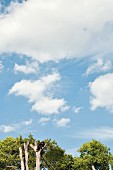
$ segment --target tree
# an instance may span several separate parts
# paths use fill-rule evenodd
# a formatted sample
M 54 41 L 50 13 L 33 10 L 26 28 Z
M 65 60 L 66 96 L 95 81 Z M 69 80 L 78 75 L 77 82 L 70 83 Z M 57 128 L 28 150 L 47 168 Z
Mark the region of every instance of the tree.
M 78 151 L 79 153 L 80 151 L 80 156 L 79 158 L 75 158 L 74 160 L 75 164 L 74 162 L 75 169 L 83 170 L 87 169 L 85 170 L 90 170 L 92 166 L 96 168 L 94 169 L 105 170 L 109 170 L 109 165 L 110 157 L 111 155 L 109 151 L 110 149 L 108 148 L 104 145 L 98 141 L 94 140 L 93 140 L 90 142 L 84 143 Z
M 73 159 L 72 155 L 68 155 L 64 153 L 66 152 L 61 148 L 60 148 L 56 142 L 57 141 L 46 140 L 45 142 L 47 143 L 47 147 L 45 149 L 42 154 L 42 161 L 44 157 L 44 159 L 43 164 L 41 165 L 43 165 L 49 169 L 50 170 L 74 170 L 73 167 L 74 163 L 74 159 Z
M 109 160 L 110 165 L 112 168 L 113 170 L 113 155 L 110 156 L 110 162 Z
M 46 146 L 47 147 L 43 150 L 42 155 L 42 161 L 43 161 L 42 165 L 43 165 L 51 170 L 51 168 L 57 170 L 57 169 L 60 170 L 60 167 L 61 161 L 64 157 L 64 153 L 65 151 L 59 147 L 57 143 L 54 141 L 53 142 L 50 138 L 50 140 L 45 140 Z
M 12 169 L 14 169 L 14 166 L 16 170 L 16 167 L 20 167 L 19 151 L 18 150 L 17 140 L 16 139 L 12 137 L 9 137 L 4 140 L 1 140 L 0 143 L 0 168 L 2 168 L 2 170 L 10 169 L 8 168 L 9 166 L 11 170 Z
M 58 169 L 63 170 L 74 170 L 74 160 L 72 156 L 73 155 L 69 155 L 65 154 L 63 159 L 61 160 L 60 164 L 60 168 Z
M 24 149 L 25 147 L 25 143 L 26 145 L 28 141 L 33 142 L 34 140 L 33 136 L 31 135 L 29 135 L 28 138 L 24 138 L 23 140 L 22 136 L 18 137 L 19 138 L 7 137 L 6 139 L 2 140 L 0 140 L 0 168 L 2 168 L 2 170 L 6 170 L 10 168 L 10 169 L 14 170 L 12 169 L 19 169 L 21 166 L 21 162 L 20 158 L 19 148 L 21 148 L 20 150 L 26 150 Z M 28 150 L 29 148 L 29 155 L 30 153 L 28 163 L 30 170 L 34 170 L 35 164 L 35 154 L 33 150 L 29 147 Z M 25 157 L 25 152 L 22 152 L 22 157 Z
M 28 160 L 28 166 L 30 170 L 34 170 L 34 167 L 36 167 L 36 153 L 30 146 L 34 146 L 34 142 L 36 141 L 38 147 L 40 143 L 40 141 L 39 140 L 35 140 L 31 134 L 27 137 L 29 138 L 22 138 L 22 136 L 21 136 L 17 138 L 9 137 L 5 139 L 0 141 L 0 167 L 3 170 L 11 169 L 11 170 L 15 169 L 19 169 L 21 166 L 21 162 L 23 165 L 23 161 L 25 157 L 25 143 L 26 145 L 28 150 L 29 156 L 29 158 L 27 154 Z M 66 167 L 71 167 L 71 161 L 72 157 L 67 155 L 65 155 L 65 151 L 59 147 L 57 143 L 55 141 L 49 140 L 44 140 L 44 141 L 46 144 L 46 148 L 43 150 L 41 150 L 41 154 L 42 166 L 46 167 L 50 170 L 56 168 L 56 170 L 67 170 Z M 29 141 L 29 145 L 28 147 L 27 144 Z M 20 147 L 20 151 L 19 153 L 19 149 Z M 21 152 L 21 157 L 20 155 Z
M 80 152 L 80 156 L 74 158 L 70 155 L 65 154 L 65 151 L 61 148 L 60 148 L 56 142 L 51 140 L 43 140 L 46 145 L 46 147 L 42 150 L 41 151 L 41 156 L 40 158 L 42 162 L 40 166 L 48 168 L 50 170 L 90 170 L 94 168 L 100 170 L 108 170 L 109 168 L 109 162 L 113 168 L 113 155 L 111 155 L 108 148 L 98 141 L 94 140 L 91 141 L 83 144 L 78 151 Z M 28 159 L 28 167 L 30 170 L 34 170 L 34 167 L 36 167 L 36 152 L 33 151 L 35 150 L 39 151 L 38 148 L 33 149 L 29 146 L 34 146 L 34 144 L 35 140 L 37 144 L 36 148 L 38 145 L 39 147 L 40 141 L 34 139 L 32 135 L 31 134 L 26 138 L 22 138 L 22 136 L 21 136 L 17 138 L 9 137 L 3 140 L 0 140 L 0 168 L 3 170 L 9 170 L 7 169 L 14 170 L 18 170 L 21 166 L 21 160 L 19 154 L 19 148 L 20 146 L 23 151 L 21 154 L 22 159 L 23 158 L 25 157 L 26 146 L 29 154 L 29 158 L 27 154 L 26 156 Z M 28 141 L 29 143 L 28 147 L 27 145 Z

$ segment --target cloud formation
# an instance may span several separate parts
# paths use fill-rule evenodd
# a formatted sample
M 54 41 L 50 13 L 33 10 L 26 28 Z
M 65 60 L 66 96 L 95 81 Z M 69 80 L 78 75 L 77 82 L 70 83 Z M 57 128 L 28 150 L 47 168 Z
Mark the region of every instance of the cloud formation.
M 58 120 L 56 120 L 57 127 L 68 127 L 70 122 L 71 122 L 69 118 L 62 118 Z
M 42 114 L 48 115 L 57 114 L 65 110 L 65 108 L 69 109 L 68 108 L 66 105 L 66 101 L 65 100 L 61 98 L 62 99 L 53 98 L 52 93 L 53 93 L 51 89 L 54 83 L 60 80 L 60 75 L 57 73 L 53 73 L 53 74 L 45 76 L 40 79 L 35 81 L 29 80 L 23 80 L 14 84 L 14 86 L 9 90 L 9 94 L 16 94 L 14 95 L 18 96 L 20 95 L 25 97 L 28 98 L 29 102 L 32 103 L 32 110 L 33 110 Z
M 0 71 L 1 73 L 3 69 L 3 65 L 1 61 L 0 62 Z
M 11 125 L 0 125 L 0 132 L 8 133 L 11 132 L 15 131 L 15 128 Z
M 74 113 L 79 113 L 82 108 L 80 107 L 73 107 L 72 110 Z
M 97 128 L 88 130 L 81 132 L 74 137 L 86 139 L 91 139 L 106 140 L 113 140 L 113 128 L 111 127 L 99 127 L 101 128 Z
M 46 123 L 50 121 L 50 120 L 49 116 L 48 118 L 46 117 L 42 117 L 41 119 L 40 117 L 39 123 L 44 126 Z
M 44 62 L 49 60 L 53 60 L 55 61 L 64 58 L 68 58 L 85 56 L 97 54 L 98 53 L 104 55 L 113 53 L 113 47 L 112 49 L 113 39 L 113 32 L 112 28 L 113 24 L 113 9 L 112 11 L 113 1 L 111 0 L 77 0 L 71 0 L 71 4 L 69 0 L 30 0 L 25 3 L 21 4 L 17 3 L 13 3 L 9 8 L 9 13 L 5 15 L 2 14 L 0 17 L 0 53 L 4 53 L 15 52 L 19 54 L 23 54 L 31 57 L 41 62 Z
M 112 67 L 112 64 L 110 60 L 106 60 L 105 62 L 102 58 L 97 58 L 95 63 L 92 64 L 86 71 L 85 75 L 87 75 L 88 77 L 89 74 L 103 72 L 109 71 Z
M 36 61 L 34 62 L 26 62 L 26 65 L 19 65 L 15 63 L 14 69 L 15 73 L 20 72 L 25 73 L 23 74 L 27 74 L 36 73 L 39 69 L 39 65 Z
M 7 125 L 6 124 L 0 125 L 0 132 L 7 133 L 16 131 L 21 129 L 32 124 L 32 123 L 33 122 L 31 118 L 30 120 L 28 120 L 21 122 Z
M 95 79 L 94 82 L 90 83 L 89 86 L 91 94 L 90 101 L 91 106 L 92 110 L 94 110 L 99 107 L 104 108 L 105 108 L 110 111 L 113 112 L 113 73 L 108 73 L 110 74 L 103 75 Z
M 21 123 L 26 126 L 31 125 L 33 121 L 32 119 L 24 121 Z

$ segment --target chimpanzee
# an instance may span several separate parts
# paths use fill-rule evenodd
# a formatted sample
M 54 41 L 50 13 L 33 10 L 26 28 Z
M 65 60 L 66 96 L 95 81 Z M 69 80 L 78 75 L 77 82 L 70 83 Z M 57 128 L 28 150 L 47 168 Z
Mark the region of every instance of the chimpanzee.
M 45 142 L 43 140 L 42 143 L 41 141 L 37 147 L 36 152 L 37 152 L 42 149 L 45 145 Z

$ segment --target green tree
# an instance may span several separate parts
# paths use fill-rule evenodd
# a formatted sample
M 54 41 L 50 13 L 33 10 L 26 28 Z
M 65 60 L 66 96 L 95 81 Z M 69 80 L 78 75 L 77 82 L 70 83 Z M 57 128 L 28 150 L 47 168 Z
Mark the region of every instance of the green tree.
M 69 155 L 65 154 L 63 157 L 63 158 L 60 163 L 60 168 L 58 169 L 63 170 L 74 170 L 74 160 L 72 156 L 73 155 Z
M 52 167 L 56 170 L 74 170 L 73 167 L 74 164 L 74 160 L 72 156 L 73 155 L 69 155 L 65 154 L 65 151 L 59 147 L 57 143 L 54 141 L 48 140 L 50 141 L 46 140 L 48 141 L 44 141 L 47 143 L 47 147 L 45 149 L 44 153 L 42 154 L 42 158 L 45 158 L 43 159 L 47 161 L 42 164 L 50 170 L 52 169 Z
M 8 168 L 9 166 L 11 170 L 11 166 L 13 170 L 14 168 L 12 167 L 19 167 L 20 165 L 19 155 L 17 141 L 16 139 L 12 137 L 9 137 L 4 140 L 1 140 L 0 143 L 0 168 L 4 169 L 2 170 L 10 169 Z
M 18 137 L 19 138 L 7 137 L 6 139 L 2 140 L 0 140 L 0 168 L 2 168 L 2 170 L 12 169 L 16 169 L 20 168 L 20 164 L 19 149 L 20 145 L 21 146 L 23 150 L 24 146 L 24 142 L 27 143 L 27 141 L 34 142 L 34 139 L 32 135 L 29 135 L 28 138 L 24 138 L 23 140 L 22 136 Z M 35 167 L 35 154 L 33 150 L 29 147 L 29 164 L 28 162 L 30 169 L 30 170 L 35 169 L 32 167 Z M 24 157 L 24 153 L 23 151 L 23 155 Z
M 104 145 L 98 141 L 94 140 L 90 142 L 84 143 L 79 150 L 80 156 L 74 158 L 70 155 L 65 154 L 65 151 L 61 148 L 58 145 L 55 141 L 49 140 L 44 140 L 45 144 L 46 142 L 46 146 L 44 149 L 41 153 L 42 165 L 50 170 L 51 170 L 55 167 L 55 170 L 91 170 L 91 166 L 94 165 L 95 168 L 101 170 L 108 170 L 109 168 L 109 162 L 113 168 L 113 155 L 110 154 L 109 148 L 108 148 Z M 0 140 L 0 167 L 2 170 L 6 170 L 11 169 L 11 170 L 20 168 L 20 166 L 19 147 L 21 146 L 23 150 L 23 157 L 24 155 L 24 143 L 27 143 L 28 141 L 33 144 L 34 144 L 35 139 L 31 134 L 26 138 L 22 138 L 22 136 L 21 136 L 17 138 L 9 137 L 3 140 Z M 29 162 L 28 162 L 30 170 L 34 170 L 36 159 L 34 150 L 30 147 L 28 148 L 29 152 Z M 39 139 L 36 143 L 40 143 Z
M 34 144 L 35 139 L 34 139 L 32 135 L 31 134 L 27 137 L 29 138 L 22 138 L 22 136 L 20 136 L 17 138 L 9 137 L 5 139 L 0 141 L 0 168 L 2 168 L 2 170 L 13 169 L 11 170 L 20 168 L 20 161 L 19 152 L 19 148 L 21 145 L 23 152 L 23 158 L 24 156 L 24 143 L 28 143 L 27 142 Z M 42 151 L 41 155 L 42 162 L 42 166 L 46 167 L 50 170 L 51 170 L 51 166 L 55 168 L 55 170 L 72 170 L 72 162 L 74 162 L 72 156 L 66 155 L 64 150 L 60 148 L 56 142 L 51 140 L 45 140 L 46 146 L 44 150 Z M 29 159 L 28 163 L 29 167 L 30 170 L 34 170 L 34 169 L 36 162 L 36 156 L 34 151 L 29 145 L 28 149 L 29 153 Z M 36 143 L 40 143 L 39 139 Z
M 98 141 L 94 140 L 93 140 L 90 142 L 84 143 L 78 151 L 79 153 L 80 151 L 80 156 L 79 158 L 75 158 L 74 161 L 75 162 L 74 165 L 75 169 L 84 170 L 90 170 L 92 165 L 96 168 L 94 169 L 105 170 L 109 170 L 109 163 L 111 154 L 110 153 L 110 149 L 108 148 L 104 145 Z
M 110 165 L 112 168 L 113 170 L 113 155 L 111 155 L 109 163 L 110 163 Z
M 64 157 L 64 153 L 65 151 L 59 147 L 57 143 L 56 142 L 56 141 L 49 140 L 45 140 L 46 146 L 46 147 L 42 154 L 42 158 L 43 162 L 42 164 L 46 167 L 50 169 L 52 168 L 50 167 L 54 167 L 55 169 L 55 170 L 59 169 L 57 170 L 60 170 L 59 167 L 61 163 L 60 163 L 61 161 Z

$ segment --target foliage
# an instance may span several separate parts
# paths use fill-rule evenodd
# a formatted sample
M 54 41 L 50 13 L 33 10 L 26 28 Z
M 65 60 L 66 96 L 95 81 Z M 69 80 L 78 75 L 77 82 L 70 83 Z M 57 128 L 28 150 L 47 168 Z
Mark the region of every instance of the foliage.
M 0 143 L 0 167 L 4 170 L 8 169 L 7 166 L 13 166 L 20 167 L 19 153 L 18 149 L 17 140 L 12 137 L 9 137 L 4 140 L 1 140 Z
M 109 162 L 113 168 L 113 155 L 111 155 L 108 148 L 98 141 L 94 140 L 90 142 L 85 143 L 81 146 L 79 150 L 80 156 L 78 157 L 73 158 L 72 155 L 67 155 L 63 149 L 58 146 L 58 144 L 50 139 L 51 140 L 43 140 L 46 144 L 46 146 L 42 152 L 41 155 L 42 162 L 41 165 L 49 169 L 49 170 L 53 170 L 52 169 L 51 167 L 56 170 L 91 170 L 91 166 L 94 165 L 96 169 L 101 170 L 108 170 L 109 164 Z M 21 146 L 23 150 L 24 144 L 28 142 L 34 144 L 35 140 L 31 134 L 28 137 L 23 139 L 22 136 L 18 137 L 19 138 L 8 137 L 4 140 L 0 140 L 0 168 L 3 170 L 9 170 L 7 169 L 15 170 L 20 168 L 19 148 Z M 35 153 L 31 147 L 28 148 L 29 152 L 29 162 L 28 162 L 30 170 L 34 170 L 36 160 Z M 41 141 L 37 141 L 38 144 Z M 23 151 L 23 155 L 24 157 L 24 153 Z
M 113 155 L 110 156 L 110 161 L 109 162 L 113 170 Z
M 73 155 L 69 155 L 65 154 L 63 159 L 61 160 L 60 164 L 59 168 L 60 166 L 60 170 L 75 170 L 73 169 L 74 167 L 74 160 L 72 156 Z
M 51 166 L 52 167 L 56 170 L 75 170 L 73 169 L 74 161 L 74 160 L 72 156 L 70 155 L 65 154 L 65 151 L 59 147 L 57 143 L 54 141 L 49 140 L 49 141 L 46 140 L 45 142 L 47 143 L 47 147 L 44 153 L 43 152 L 44 157 L 43 155 L 44 161 L 45 159 L 47 163 L 46 164 L 44 163 L 42 164 L 46 167 L 50 170 L 51 170 Z
M 49 140 L 45 140 L 45 142 L 47 145 L 43 153 L 42 154 L 43 158 L 41 159 L 44 160 L 43 163 L 44 161 L 43 165 L 49 168 L 50 169 L 52 168 L 50 168 L 51 166 L 54 167 L 56 170 L 59 169 L 59 165 L 61 161 L 64 156 L 64 153 L 65 151 L 61 149 L 55 141 L 51 141 L 51 139 Z
M 92 165 L 94 165 L 95 169 L 104 170 L 108 170 L 109 168 L 109 163 L 111 155 L 109 151 L 109 148 L 108 148 L 104 145 L 98 141 L 94 140 L 93 140 L 90 142 L 84 143 L 80 149 L 78 150 L 80 153 L 80 158 L 75 158 L 75 163 L 74 165 L 76 170 L 78 168 L 79 170 L 83 170 L 85 166 L 86 170 L 90 170 Z
M 18 169 L 19 168 L 20 168 L 19 148 L 21 146 L 23 150 L 24 146 L 25 145 L 23 144 L 28 142 L 34 144 L 35 139 L 34 139 L 32 135 L 30 134 L 28 137 L 23 139 L 22 136 L 21 136 L 17 138 L 9 137 L 5 139 L 0 141 L 0 168 L 2 168 L 2 170 L 6 170 L 10 168 L 9 167 L 13 169 L 13 167 Z M 64 154 L 64 150 L 63 150 L 59 147 L 55 141 L 49 140 L 45 140 L 45 142 L 47 145 L 47 146 L 43 151 L 41 154 L 42 156 L 42 161 L 44 162 L 41 164 L 50 169 L 50 164 L 56 168 L 58 168 L 61 158 L 63 161 Z M 30 170 L 34 170 L 35 165 L 36 161 L 35 153 L 31 147 L 28 148 L 29 152 L 29 163 L 28 161 L 29 168 Z M 38 139 L 37 143 L 41 142 Z M 23 151 L 23 155 L 24 157 L 24 153 Z M 46 161 L 46 162 L 44 161 L 45 159 Z

